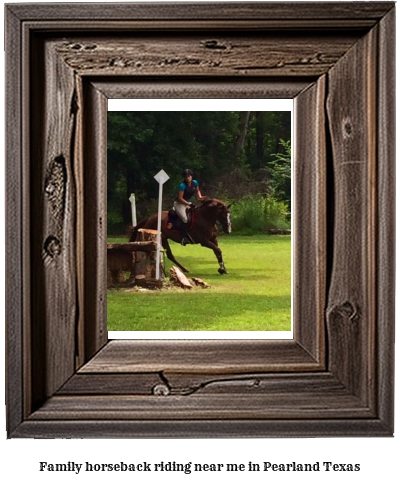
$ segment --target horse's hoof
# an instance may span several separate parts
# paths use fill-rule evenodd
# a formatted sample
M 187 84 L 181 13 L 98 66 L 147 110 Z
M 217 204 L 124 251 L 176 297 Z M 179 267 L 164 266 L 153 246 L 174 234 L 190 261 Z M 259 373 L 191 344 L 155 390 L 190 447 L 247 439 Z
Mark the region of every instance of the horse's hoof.
M 223 268 L 219 268 L 218 271 L 220 275 L 225 274 L 227 274 L 227 270 Z

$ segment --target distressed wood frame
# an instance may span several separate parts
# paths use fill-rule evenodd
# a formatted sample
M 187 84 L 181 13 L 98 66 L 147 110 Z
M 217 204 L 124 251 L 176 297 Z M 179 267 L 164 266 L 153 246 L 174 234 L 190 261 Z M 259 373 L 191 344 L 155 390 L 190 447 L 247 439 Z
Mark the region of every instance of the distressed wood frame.
M 7 425 L 9 437 L 156 437 L 301 436 L 391 436 L 393 432 L 394 269 L 394 74 L 395 11 L 393 2 L 275 3 L 183 4 L 11 4 L 6 6 L 7 232 Z M 177 98 L 295 98 L 295 214 L 293 341 L 195 341 L 108 341 L 106 330 L 106 202 L 106 120 L 107 98 Z

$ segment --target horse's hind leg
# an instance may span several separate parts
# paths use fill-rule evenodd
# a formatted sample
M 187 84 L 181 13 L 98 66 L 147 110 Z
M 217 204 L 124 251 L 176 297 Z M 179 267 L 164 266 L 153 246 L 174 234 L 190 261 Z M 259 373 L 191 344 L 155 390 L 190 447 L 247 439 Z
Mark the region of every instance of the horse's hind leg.
M 211 240 L 201 244 L 204 247 L 209 248 L 213 250 L 219 264 L 219 268 L 218 270 L 219 274 L 226 274 L 228 273 L 224 265 L 222 252 L 220 248 L 218 246 L 217 238 L 215 237 Z
M 166 250 L 166 254 L 169 260 L 176 264 L 182 271 L 188 273 L 189 271 L 176 260 L 171 250 L 169 243 L 167 239 L 162 238 L 162 245 L 165 250 Z

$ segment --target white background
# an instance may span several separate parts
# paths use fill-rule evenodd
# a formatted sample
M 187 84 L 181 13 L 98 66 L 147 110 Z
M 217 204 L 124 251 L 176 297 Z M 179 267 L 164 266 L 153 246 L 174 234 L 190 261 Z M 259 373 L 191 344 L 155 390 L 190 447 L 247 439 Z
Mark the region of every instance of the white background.
M 1 479 L 18 485 L 25 481 L 32 485 L 70 485 L 71 481 L 77 486 L 93 482 L 104 486 L 116 481 L 120 486 L 165 484 L 203 486 L 205 482 L 210 485 L 229 482 L 234 485 L 250 484 L 256 486 L 273 485 L 318 486 L 322 483 L 323 487 L 373 484 L 382 485 L 398 485 L 398 467 L 399 451 L 397 438 L 375 438 L 267 439 L 246 439 L 166 440 L 6 440 L 5 423 L 5 408 L 0 416 Z M 346 473 L 342 472 L 303 472 L 291 473 L 283 472 L 201 473 L 186 475 L 182 472 L 158 474 L 152 473 L 71 473 L 59 473 L 39 472 L 39 461 L 58 463 L 74 462 L 109 463 L 125 462 L 130 463 L 168 461 L 206 463 L 244 463 L 250 461 L 262 464 L 266 461 L 277 463 L 297 462 L 310 463 L 329 461 L 337 463 L 361 463 L 361 472 Z M 4 403 L 4 235 L 1 231 L 2 262 L 0 282 L 2 287 L 1 298 L 2 320 L 1 345 L 2 359 L 1 364 L 0 405 Z M 4 95 L 4 53 L 2 49 L 1 76 L 1 86 Z M 0 172 L 0 192 L 4 195 L 4 171 Z M 0 215 L 4 229 L 4 202 L 2 197 Z M 2 140 L 4 140 L 4 126 L 2 122 Z M 2 10 L 1 25 L 4 25 Z M 399 356 L 397 345 L 395 356 Z M 398 409 L 396 405 L 396 418 L 398 418 Z M 0 159 L 4 161 L 3 150 Z

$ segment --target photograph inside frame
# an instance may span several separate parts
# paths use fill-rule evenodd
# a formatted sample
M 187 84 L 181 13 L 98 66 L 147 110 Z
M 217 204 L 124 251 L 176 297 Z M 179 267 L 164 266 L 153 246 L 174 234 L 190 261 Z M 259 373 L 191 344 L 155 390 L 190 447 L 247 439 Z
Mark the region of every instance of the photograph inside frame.
M 170 100 L 179 104 L 163 104 L 162 110 L 138 108 L 137 100 L 109 100 L 107 123 L 107 326 L 109 335 L 115 332 L 206 332 L 209 337 L 219 334 L 241 337 L 243 332 L 251 332 L 248 336 L 265 332 L 285 334 L 291 330 L 292 285 L 291 230 L 292 213 L 291 196 L 292 100 L 249 100 L 238 110 L 221 109 L 211 100 L 199 100 L 188 110 L 186 100 Z

